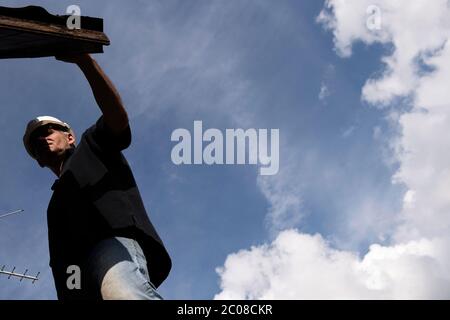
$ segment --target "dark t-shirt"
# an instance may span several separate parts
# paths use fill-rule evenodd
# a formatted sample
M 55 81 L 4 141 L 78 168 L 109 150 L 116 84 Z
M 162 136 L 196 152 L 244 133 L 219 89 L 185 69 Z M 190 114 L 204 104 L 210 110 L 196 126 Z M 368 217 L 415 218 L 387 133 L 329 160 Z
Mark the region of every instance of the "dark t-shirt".
M 52 186 L 53 195 L 50 201 L 47 214 L 50 256 L 50 262 L 59 299 L 82 297 L 86 294 L 81 290 L 68 290 L 66 283 L 68 276 L 67 267 L 71 265 L 79 265 L 82 273 L 86 260 L 94 245 L 104 238 L 115 236 L 124 236 L 136 239 L 142 247 L 147 259 L 150 277 L 155 286 L 159 286 L 167 276 L 171 268 L 171 260 L 160 238 L 148 217 L 131 170 L 121 151 L 131 144 L 131 132 L 129 127 L 119 135 L 114 135 L 101 117 L 94 125 L 85 131 L 77 147 L 68 152 L 61 176 Z

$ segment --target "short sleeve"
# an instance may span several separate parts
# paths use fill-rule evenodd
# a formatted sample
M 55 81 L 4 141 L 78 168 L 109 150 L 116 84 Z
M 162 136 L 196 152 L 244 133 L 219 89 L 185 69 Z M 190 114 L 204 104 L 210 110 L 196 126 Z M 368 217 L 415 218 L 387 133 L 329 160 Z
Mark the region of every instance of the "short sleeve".
M 131 143 L 131 130 L 129 125 L 119 134 L 114 133 L 107 125 L 102 115 L 93 126 L 86 130 L 85 135 L 87 140 L 91 140 L 101 149 L 105 151 L 115 151 L 119 152 L 129 147 Z

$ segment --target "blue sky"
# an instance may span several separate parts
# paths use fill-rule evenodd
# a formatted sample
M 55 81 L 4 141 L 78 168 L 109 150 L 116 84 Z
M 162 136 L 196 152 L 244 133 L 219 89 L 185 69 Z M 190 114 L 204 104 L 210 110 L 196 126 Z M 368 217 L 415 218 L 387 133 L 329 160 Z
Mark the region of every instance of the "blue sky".
M 323 1 L 266 0 L 116 1 L 78 1 L 82 14 L 104 18 L 105 30 L 111 41 L 104 54 L 94 56 L 117 86 L 129 112 L 134 136 L 133 144 L 125 153 L 131 165 L 149 214 L 173 259 L 173 270 L 159 291 L 167 299 L 212 299 L 220 290 L 220 278 L 216 271 L 231 253 L 273 241 L 281 230 L 293 228 L 308 234 L 319 233 L 336 248 L 363 255 L 373 241 L 382 244 L 390 240 L 390 230 L 397 225 L 391 221 L 402 204 L 403 187 L 390 182 L 397 165 L 391 161 L 386 142 L 396 131 L 389 123 L 386 110 L 374 107 L 361 100 L 361 89 L 368 78 L 381 68 L 380 57 L 390 49 L 382 45 L 356 44 L 351 58 L 340 58 L 334 49 L 333 35 L 315 21 L 323 7 Z M 0 264 L 41 273 L 41 279 L 35 284 L 0 277 L 0 299 L 56 299 L 48 262 L 45 208 L 51 195 L 50 187 L 55 178 L 50 171 L 39 168 L 27 155 L 22 145 L 23 131 L 28 120 L 38 115 L 53 115 L 70 123 L 79 135 L 101 115 L 87 83 L 76 67 L 50 58 L 0 60 L 1 109 L 3 113 L 0 122 L 4 138 L 0 142 L 2 153 L 0 160 L 0 213 L 23 208 L 25 213 L 0 221 Z M 257 166 L 176 166 L 171 162 L 170 153 L 174 143 L 170 141 L 171 132 L 179 127 L 193 130 L 193 120 L 202 120 L 204 128 L 276 128 L 280 130 L 280 173 L 275 176 L 259 177 Z M 70 1 L 32 1 L 54 13 L 63 14 Z M 1 1 L 3 6 L 20 6 L 30 4 L 26 1 Z M 267 190 L 276 190 L 277 201 L 270 201 Z M 274 204 L 286 204 L 285 208 L 276 208 Z M 327 93 L 319 98 L 322 86 Z

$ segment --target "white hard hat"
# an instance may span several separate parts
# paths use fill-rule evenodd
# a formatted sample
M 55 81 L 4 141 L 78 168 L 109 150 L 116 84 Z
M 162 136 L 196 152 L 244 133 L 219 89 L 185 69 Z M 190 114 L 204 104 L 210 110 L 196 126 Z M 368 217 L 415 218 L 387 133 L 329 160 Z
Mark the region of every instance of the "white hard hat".
M 33 150 L 30 139 L 33 132 L 37 129 L 48 124 L 54 124 L 59 126 L 63 128 L 68 132 L 74 136 L 74 133 L 69 124 L 66 123 L 54 117 L 48 116 L 39 116 L 29 122 L 26 128 L 23 140 L 24 145 L 29 155 L 35 160 L 35 155 L 33 154 Z

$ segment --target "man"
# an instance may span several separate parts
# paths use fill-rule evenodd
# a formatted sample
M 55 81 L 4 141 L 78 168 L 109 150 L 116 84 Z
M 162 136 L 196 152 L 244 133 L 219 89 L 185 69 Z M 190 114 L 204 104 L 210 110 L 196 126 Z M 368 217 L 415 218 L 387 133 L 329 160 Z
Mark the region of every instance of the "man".
M 86 54 L 73 56 L 55 57 L 59 60 L 77 64 L 90 84 L 97 103 L 103 114 L 94 125 L 85 131 L 77 145 L 74 133 L 68 124 L 52 117 L 39 117 L 29 122 L 24 137 L 24 145 L 30 156 L 36 160 L 40 166 L 49 168 L 58 178 L 52 186 L 53 194 L 47 211 L 48 233 L 51 266 L 59 299 L 162 299 L 155 289 L 166 279 L 171 267 L 171 260 L 162 242 L 147 215 L 130 167 L 121 152 L 129 146 L 131 141 L 131 133 L 127 114 L 117 90 L 96 62 L 91 56 Z M 77 284 L 77 274 L 80 278 Z

